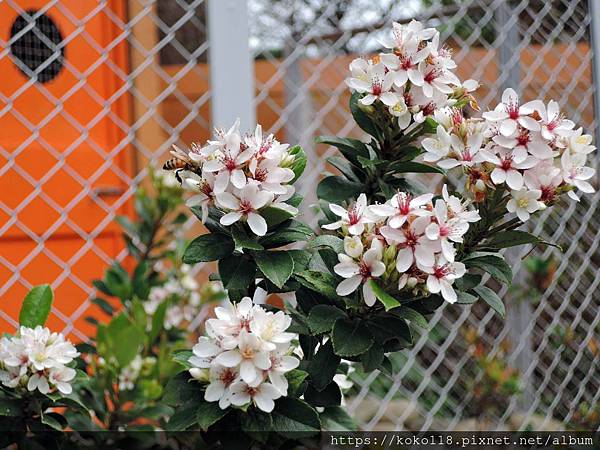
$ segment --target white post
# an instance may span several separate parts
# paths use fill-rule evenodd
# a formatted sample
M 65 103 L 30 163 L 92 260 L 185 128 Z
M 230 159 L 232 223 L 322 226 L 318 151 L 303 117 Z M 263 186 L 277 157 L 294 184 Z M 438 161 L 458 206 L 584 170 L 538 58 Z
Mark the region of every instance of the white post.
M 589 12 L 591 16 L 591 27 L 590 31 L 591 35 L 592 57 L 593 78 L 594 90 L 594 122 L 595 126 L 596 142 L 600 142 L 600 2 L 597 0 L 589 0 L 588 3 Z
M 242 130 L 252 130 L 256 122 L 254 104 L 254 68 L 249 46 L 249 29 L 247 0 L 208 0 L 207 8 L 208 22 L 210 79 L 211 93 L 211 121 L 214 126 L 226 129 L 232 125 L 236 118 L 240 117 Z

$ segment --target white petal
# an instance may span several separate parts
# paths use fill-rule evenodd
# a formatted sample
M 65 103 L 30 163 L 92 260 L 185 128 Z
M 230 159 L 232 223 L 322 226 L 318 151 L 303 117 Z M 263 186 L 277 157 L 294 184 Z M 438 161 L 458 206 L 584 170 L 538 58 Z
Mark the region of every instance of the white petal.
M 247 217 L 247 221 L 250 228 L 257 236 L 264 236 L 267 231 L 267 224 L 264 218 L 258 214 L 253 212 L 250 212 Z
M 356 290 L 362 281 L 362 277 L 360 275 L 356 275 L 352 277 L 344 280 L 337 286 L 336 291 L 338 295 L 342 296 L 346 296 L 350 294 Z
M 226 214 L 220 218 L 220 223 L 223 225 L 227 226 L 231 225 L 236 222 L 242 217 L 242 213 L 238 212 L 231 212 Z

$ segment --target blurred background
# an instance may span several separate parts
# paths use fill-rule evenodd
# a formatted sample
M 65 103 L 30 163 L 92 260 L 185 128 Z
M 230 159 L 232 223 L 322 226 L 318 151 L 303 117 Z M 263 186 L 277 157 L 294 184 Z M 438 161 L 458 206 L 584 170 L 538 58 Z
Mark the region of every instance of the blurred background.
M 415 18 L 438 28 L 457 61 L 460 79 L 475 78 L 483 84 L 477 94 L 483 110 L 495 106 L 504 87 L 512 86 L 526 98 L 557 99 L 566 115 L 594 135 L 598 107 L 597 75 L 593 36 L 600 37 L 600 3 L 583 0 L 53 0 L 0 0 L 0 330 L 14 330 L 21 300 L 32 285 L 49 282 L 57 295 L 49 325 L 85 341 L 93 324 L 85 319 L 99 307 L 91 301 L 97 293 L 91 284 L 113 260 L 126 260 L 127 252 L 116 217 L 122 215 L 135 219 L 135 191 L 146 183 L 151 167 L 161 168 L 171 146 L 206 141 L 213 126 L 228 127 L 238 115 L 247 130 L 256 121 L 283 141 L 302 144 L 309 156 L 309 166 L 298 188 L 310 206 L 317 181 L 325 170 L 334 170 L 324 160 L 336 151 L 312 142 L 317 134 L 360 136 L 348 111 L 347 65 L 355 56 L 378 52 L 380 39 L 394 21 L 405 22 Z M 507 305 L 508 318 L 502 322 L 487 307 L 442 307 L 432 319 L 432 332 L 423 335 L 414 348 L 397 356 L 394 378 L 377 372 L 367 376 L 351 369 L 347 379 L 346 406 L 364 429 L 598 429 L 600 425 L 599 266 L 600 218 L 596 210 L 600 193 L 549 210 L 532 223 L 532 231 L 562 246 L 564 253 L 553 247 L 507 254 L 516 274 L 512 288 L 497 289 Z M 197 280 L 205 281 L 212 267 L 194 267 Z M 190 217 L 184 227 L 198 231 L 196 218 Z M 307 207 L 304 218 L 317 223 Z

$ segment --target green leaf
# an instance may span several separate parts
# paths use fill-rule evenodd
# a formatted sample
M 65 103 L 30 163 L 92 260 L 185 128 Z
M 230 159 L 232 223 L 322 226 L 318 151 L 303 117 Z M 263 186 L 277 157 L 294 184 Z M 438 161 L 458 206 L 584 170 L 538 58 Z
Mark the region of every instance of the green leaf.
M 358 427 L 354 420 L 349 416 L 344 408 L 339 406 L 331 406 L 326 408 L 320 413 L 320 417 L 323 429 L 329 432 L 357 431 Z
M 479 274 L 475 274 L 465 273 L 462 277 L 456 280 L 454 284 L 457 290 L 462 291 L 466 291 L 471 289 L 480 284 L 482 280 L 482 276 Z
M 385 164 L 389 164 L 389 161 L 385 160 L 374 159 L 366 158 L 358 155 L 358 159 L 360 163 L 363 168 L 372 168 Z
M 270 415 L 255 408 L 250 408 L 246 413 L 241 415 L 241 428 L 244 432 L 249 433 L 254 437 L 264 442 L 263 438 L 267 436 L 255 435 L 262 433 L 271 431 L 273 426 L 273 421 Z
M 264 250 L 264 247 L 258 243 L 255 237 L 249 236 L 244 227 L 244 224 L 239 222 L 232 226 L 231 231 L 235 246 L 236 249 Z
M 505 307 L 501 300 L 495 292 L 491 289 L 485 286 L 478 286 L 473 289 L 479 296 L 482 299 L 496 312 L 502 317 L 506 316 L 505 315 Z
M 344 252 L 344 240 L 336 236 L 330 235 L 319 235 L 313 239 L 308 242 L 307 248 L 329 247 L 339 254 Z
M 306 241 L 308 236 L 311 236 L 313 233 L 312 229 L 299 221 L 291 220 L 288 225 L 283 225 L 259 240 L 259 243 L 266 248 L 271 248 L 278 247 L 292 243 Z
M 114 315 L 114 308 L 105 299 L 99 298 L 98 297 L 91 300 L 92 303 L 95 304 L 101 308 L 104 312 L 110 316 Z
M 289 184 L 295 183 L 305 170 L 307 162 L 307 156 L 301 146 L 296 145 L 289 149 L 287 154 L 294 156 L 294 160 L 290 168 L 291 168 L 294 173 L 294 177 Z
M 124 367 L 132 361 L 139 352 L 144 342 L 145 336 L 144 332 L 129 320 L 125 313 L 121 313 L 112 320 L 107 327 L 107 332 L 106 336 L 110 349 L 111 355 L 115 357 L 120 367 Z
M 503 231 L 496 233 L 482 243 L 482 246 L 496 248 L 505 248 L 528 244 L 536 244 L 540 243 L 540 238 L 528 232 L 517 230 L 509 230 L 507 231 Z
M 310 310 L 308 320 L 308 324 L 312 334 L 315 335 L 330 332 L 337 318 L 346 317 L 346 313 L 337 307 L 329 305 L 317 305 Z
M 218 263 L 219 274 L 224 287 L 227 290 L 247 290 L 247 289 L 255 279 L 256 271 L 256 264 L 247 256 L 234 254 L 221 259 Z
M 343 138 L 332 136 L 320 136 L 315 139 L 315 142 L 324 144 L 334 146 L 342 153 L 345 158 L 357 167 L 361 166 L 360 165 L 357 157 L 360 156 L 368 158 L 369 156 L 369 151 L 366 145 L 358 139 L 348 138 Z
M 309 384 L 304 394 L 304 400 L 314 407 L 319 407 L 336 406 L 340 405 L 342 396 L 340 388 L 336 383 L 332 381 L 325 388 L 320 391 L 311 385 Z
M 14 417 L 22 415 L 22 401 L 17 399 L 11 399 L 3 397 L 0 397 L 0 416 L 9 416 Z
M 463 262 L 467 268 L 473 267 L 478 268 L 490 274 L 493 278 L 502 283 L 509 285 L 511 284 L 513 275 L 510 267 L 501 256 L 497 255 L 486 254 L 482 256 L 470 256 L 464 259 Z
M 361 362 L 363 369 L 365 373 L 369 373 L 379 368 L 379 367 L 383 361 L 384 355 L 384 351 L 382 346 L 376 345 L 372 345 L 370 349 L 366 352 L 361 355 Z
M 393 308 L 400 306 L 400 302 L 387 293 L 384 289 L 380 287 L 374 279 L 370 279 L 369 283 L 376 297 L 384 306 L 386 311 L 388 311 Z
M 409 161 L 405 162 L 398 162 L 388 167 L 388 170 L 397 173 L 434 173 L 445 174 L 445 171 L 435 166 Z
M 48 318 L 53 300 L 53 292 L 48 284 L 33 287 L 26 296 L 22 305 L 19 316 L 19 324 L 30 328 L 34 328 L 39 325 L 43 326 Z
M 234 240 L 228 235 L 221 233 L 208 233 L 195 238 L 188 246 L 185 251 L 183 258 L 183 262 L 187 264 L 194 264 L 200 262 L 208 262 L 222 259 L 232 254 L 235 248 Z
M 296 215 L 288 210 L 273 206 L 269 206 L 260 210 L 260 215 L 264 218 L 267 223 L 268 229 L 270 232 L 275 227 L 292 218 Z
M 67 421 L 61 414 L 50 412 L 45 412 L 43 411 L 40 418 L 41 422 L 51 428 L 58 431 L 63 431 L 68 425 Z
M 358 319 L 355 320 L 340 318 L 334 324 L 331 337 L 335 354 L 342 357 L 350 357 L 360 355 L 369 350 L 374 341 L 373 336 L 363 321 Z
M 172 406 L 180 406 L 191 398 L 203 398 L 203 390 L 200 384 L 190 376 L 188 372 L 184 371 L 179 373 L 168 381 L 163 393 L 162 403 Z
M 288 382 L 288 396 L 295 397 L 299 397 L 302 393 L 302 388 L 305 384 L 305 379 L 309 376 L 308 372 L 298 369 L 294 369 L 284 374 Z
M 362 130 L 366 132 L 370 135 L 378 139 L 380 138 L 380 133 L 376 123 L 361 107 L 359 104 L 359 100 L 363 95 L 357 92 L 353 92 L 350 98 L 350 109 L 353 117 L 356 122 Z
M 194 353 L 190 350 L 177 350 L 173 352 L 173 354 L 172 359 L 187 369 L 194 367 L 189 361 L 190 357 L 192 357 Z
M 304 272 L 307 268 L 312 256 L 311 253 L 305 250 L 286 250 L 292 257 L 294 261 L 294 273 Z
M 346 200 L 355 198 L 366 189 L 362 183 L 353 182 L 339 176 L 329 176 L 320 181 L 317 187 L 317 194 L 318 198 L 334 203 L 340 203 Z
M 461 291 L 456 291 L 457 295 L 457 299 L 456 304 L 471 304 L 475 303 L 478 299 L 478 297 L 471 294 L 467 292 Z
M 157 307 L 152 317 L 151 329 L 148 338 L 148 343 L 151 347 L 159 334 L 164 328 L 164 322 L 167 308 L 169 305 L 169 301 L 165 300 Z
M 201 429 L 205 431 L 212 425 L 227 415 L 229 409 L 224 410 L 219 407 L 218 402 L 211 402 L 201 401 L 197 406 L 197 410 L 195 415 L 197 422 Z
M 273 420 L 273 429 L 284 437 L 288 436 L 294 438 L 308 437 L 317 434 L 321 429 L 321 425 L 318 414 L 312 407 L 302 400 L 288 397 L 284 397 L 277 400 L 272 416 Z
M 262 252 L 254 252 L 253 255 L 258 267 L 265 276 L 268 279 L 275 284 L 278 288 L 282 288 L 285 283 L 293 273 L 294 269 L 294 261 L 291 255 L 285 251 L 264 251 Z
M 307 370 L 310 375 L 311 384 L 318 390 L 323 390 L 332 380 L 336 373 L 342 358 L 334 354 L 333 347 L 330 339 L 324 344 L 321 345 L 315 355 L 309 362 Z
M 329 298 L 335 299 L 339 299 L 335 287 L 337 284 L 336 278 L 330 274 L 318 271 L 309 270 L 294 274 L 294 277 L 298 282 L 304 286 Z
M 370 329 L 377 343 L 383 343 L 395 339 L 408 346 L 412 341 L 412 334 L 406 320 L 393 314 L 380 314 L 378 315 L 370 315 L 366 322 L 367 327 Z
M 337 156 L 327 157 L 327 162 L 339 170 L 341 174 L 349 180 L 356 182 L 360 182 L 360 178 L 356 175 L 355 170 L 361 172 L 360 169 L 352 165 L 352 163 L 347 159 L 343 157 Z
M 197 420 L 196 411 L 199 405 L 196 401 L 191 401 L 175 409 L 175 413 L 170 418 L 165 427 L 166 431 L 184 431 L 196 424 Z
M 429 324 L 426 318 L 421 314 L 415 310 L 411 308 L 405 306 L 401 306 L 392 310 L 394 314 L 409 321 L 410 323 L 426 330 L 429 330 Z

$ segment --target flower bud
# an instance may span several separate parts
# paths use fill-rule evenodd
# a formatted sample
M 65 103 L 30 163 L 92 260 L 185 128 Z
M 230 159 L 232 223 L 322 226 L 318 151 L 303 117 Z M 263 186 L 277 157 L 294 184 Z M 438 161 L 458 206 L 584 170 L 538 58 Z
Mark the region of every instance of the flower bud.
M 190 375 L 196 380 L 200 382 L 208 382 L 209 380 L 209 370 L 207 369 L 195 368 L 190 368 L 189 371 Z
M 375 113 L 375 108 L 371 105 L 364 105 L 360 102 L 356 103 L 358 104 L 359 109 L 366 113 L 367 114 L 371 115 Z
M 412 276 L 410 277 L 409 277 L 406 283 L 406 287 L 410 289 L 414 288 L 418 283 L 418 279 L 416 277 Z

